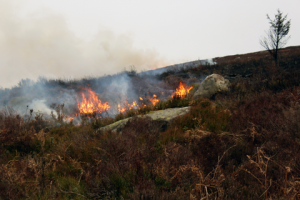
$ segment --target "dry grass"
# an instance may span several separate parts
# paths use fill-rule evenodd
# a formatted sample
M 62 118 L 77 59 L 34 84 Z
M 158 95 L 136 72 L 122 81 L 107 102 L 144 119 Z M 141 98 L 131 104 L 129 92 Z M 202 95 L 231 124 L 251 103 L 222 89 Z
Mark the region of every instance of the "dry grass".
M 121 135 L 109 132 L 95 134 L 96 129 L 117 120 L 112 118 L 96 118 L 89 123 L 83 123 L 79 126 L 64 123 L 59 127 L 52 127 L 50 122 L 44 120 L 42 114 L 23 119 L 13 109 L 8 107 L 0 112 L 0 199 L 162 199 L 300 199 L 300 106 L 300 87 L 295 75 L 277 75 L 263 83 L 261 79 L 241 80 L 233 85 L 230 93 L 217 95 L 215 101 L 204 99 L 193 100 L 188 98 L 182 100 L 174 99 L 140 110 L 131 111 L 127 115 L 133 116 L 139 113 L 144 113 L 157 109 L 190 105 L 191 109 L 189 113 L 177 119 L 165 129 L 160 128 L 162 124 L 146 118 L 133 118 L 123 129 Z M 166 80 L 177 82 L 171 78 Z

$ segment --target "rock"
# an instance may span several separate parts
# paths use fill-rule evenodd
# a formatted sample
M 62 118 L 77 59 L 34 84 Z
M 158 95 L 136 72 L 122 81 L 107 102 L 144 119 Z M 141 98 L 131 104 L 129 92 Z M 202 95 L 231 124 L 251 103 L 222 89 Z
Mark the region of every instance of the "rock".
M 173 121 L 173 120 L 179 116 L 183 115 L 189 112 L 190 108 L 191 107 L 185 107 L 181 108 L 169 108 L 169 109 L 152 112 L 145 115 L 139 115 L 136 117 L 149 117 L 153 120 L 155 121 L 159 121 L 161 125 L 167 125 Z M 103 131 L 107 131 L 111 130 L 113 132 L 118 132 L 122 130 L 122 129 L 131 118 L 131 117 L 116 122 L 101 128 L 96 131 L 98 132 Z M 164 130 L 166 128 L 165 126 Z
M 120 120 L 109 125 L 102 127 L 97 130 L 97 132 L 103 131 L 107 131 L 111 130 L 113 132 L 118 132 L 122 130 L 122 129 L 131 118 L 131 117 L 129 118 L 125 118 L 127 119 Z
M 196 98 L 202 97 L 209 98 L 210 98 L 215 94 L 219 92 L 224 92 L 229 90 L 230 82 L 222 76 L 217 74 L 212 74 L 208 76 L 203 80 L 198 89 L 195 93 L 193 97 Z
M 150 117 L 153 120 L 161 120 L 169 122 L 169 123 L 179 116 L 183 115 L 189 112 L 190 108 L 191 107 L 185 107 L 181 108 L 171 108 L 154 112 L 149 113 L 144 116 L 146 116 Z

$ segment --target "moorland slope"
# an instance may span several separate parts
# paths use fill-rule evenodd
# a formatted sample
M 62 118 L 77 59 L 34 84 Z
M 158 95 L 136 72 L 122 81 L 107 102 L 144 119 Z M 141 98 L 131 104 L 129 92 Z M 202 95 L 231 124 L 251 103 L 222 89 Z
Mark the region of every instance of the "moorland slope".
M 6 199 L 180 199 L 300 199 L 300 66 L 300 54 L 299 47 L 290 47 L 283 50 L 277 67 L 265 52 L 215 58 L 216 65 L 205 64 L 192 68 L 170 69 L 161 74 L 142 76 L 134 71 L 124 72 L 132 86 L 131 90 L 139 96 L 146 97 L 155 93 L 160 94 L 158 103 L 120 113 L 114 116 L 82 116 L 80 125 L 64 121 L 59 115 L 53 120 L 60 125 L 50 126 L 52 120 L 46 120 L 42 114 L 29 112 L 31 118 L 24 118 L 12 108 L 7 106 L 0 113 L 0 197 Z M 22 84 L 9 90 L 1 90 L 1 101 L 10 101 L 14 98 L 29 98 L 51 94 L 48 101 L 60 101 L 58 97 L 71 89 L 76 92 L 87 85 L 107 101 L 115 97 L 103 89 L 107 83 L 121 75 L 69 81 L 41 79 L 38 83 Z M 191 96 L 203 78 L 212 73 L 220 74 L 231 81 L 229 92 L 216 94 L 212 99 L 201 98 L 193 99 Z M 163 109 L 190 106 L 189 112 L 175 119 L 163 132 L 159 124 L 147 117 L 143 118 L 135 116 Z M 166 93 L 175 89 L 181 81 L 195 88 L 184 98 L 167 98 Z M 128 117 L 132 117 L 122 129 L 122 134 L 109 131 L 96 132 L 102 127 Z M 31 91 L 32 87 L 36 87 L 42 83 L 44 93 L 35 94 Z

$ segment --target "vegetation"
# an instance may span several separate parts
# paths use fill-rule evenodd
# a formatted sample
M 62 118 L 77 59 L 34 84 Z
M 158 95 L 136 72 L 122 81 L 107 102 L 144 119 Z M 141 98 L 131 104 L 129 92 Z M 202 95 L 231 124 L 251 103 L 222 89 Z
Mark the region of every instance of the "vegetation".
M 253 75 L 248 77 L 238 77 L 231 81 L 230 93 L 216 95 L 214 99 L 193 99 L 189 96 L 183 99 L 175 98 L 155 104 L 112 117 L 83 119 L 79 126 L 59 120 L 59 125 L 45 119 L 43 115 L 29 112 L 29 117 L 25 119 L 8 106 L 0 112 L 0 199 L 167 199 L 298 199 L 300 192 L 300 81 L 299 63 L 295 65 L 299 58 L 299 54 L 281 54 L 279 61 L 280 68 L 273 65 L 269 57 L 243 61 L 243 58 L 229 62 L 218 62 L 217 66 L 202 65 L 194 68 L 168 72 L 158 77 L 161 81 L 176 85 L 180 81 L 198 84 L 195 80 L 189 77 L 185 78 L 181 74 L 188 73 L 200 77 L 212 71 L 222 74 L 222 67 L 227 66 L 254 66 Z M 191 106 L 190 112 L 176 119 L 164 132 L 160 132 L 159 123 L 146 118 L 138 118 L 133 116 L 162 109 Z M 123 127 L 122 134 L 109 132 L 96 133 L 96 129 L 126 117 L 134 117 Z M 46 80 L 47 84 L 53 84 L 50 88 L 73 87 L 79 82 L 61 82 Z M 145 85 L 145 78 L 141 78 L 138 74 L 132 73 L 131 80 Z M 93 86 L 94 79 L 83 80 Z M 21 83 L 31 88 L 31 81 Z

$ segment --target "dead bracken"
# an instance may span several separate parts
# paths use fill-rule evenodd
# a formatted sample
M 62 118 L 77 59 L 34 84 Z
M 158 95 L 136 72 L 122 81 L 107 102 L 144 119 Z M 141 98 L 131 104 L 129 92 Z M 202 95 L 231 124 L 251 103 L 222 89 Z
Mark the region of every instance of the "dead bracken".
M 121 97 L 113 102 L 108 91 L 89 83 L 90 87 L 86 90 L 86 82 L 67 83 L 51 80 L 45 83 L 50 85 L 47 91 L 61 90 L 69 87 L 76 92 L 75 106 L 69 110 L 67 102 L 53 104 L 51 119 L 46 119 L 44 115 L 25 105 L 26 113 L 18 113 L 10 106 L 3 107 L 0 113 L 0 199 L 178 199 L 299 199 L 300 189 L 300 76 L 299 59 L 300 51 L 295 48 L 293 52 L 281 54 L 278 67 L 273 65 L 271 60 L 264 56 L 264 52 L 248 55 L 239 55 L 238 61 L 234 57 L 218 58 L 218 64 L 209 66 L 205 65 L 179 71 L 171 71 L 152 77 L 155 81 L 141 77 L 137 74 L 131 76 L 132 88 L 137 94 L 131 100 Z M 230 81 L 228 92 L 214 94 L 211 98 L 192 98 L 201 81 L 197 81 L 213 73 L 228 77 Z M 157 115 L 156 111 L 170 108 L 183 109 L 185 106 L 190 109 L 167 124 L 160 120 L 153 120 L 148 115 Z M 225 70 L 237 65 L 237 71 L 255 66 L 252 76 L 229 76 L 231 71 Z M 132 118 L 118 131 L 96 131 L 128 117 Z M 80 124 L 74 124 L 72 118 L 81 115 Z M 116 111 L 116 115 L 105 114 L 112 109 Z M 0 98 L 4 97 L 5 91 L 0 90 Z M 23 98 L 17 98 L 19 103 Z M 190 77 L 184 74 L 195 75 Z

